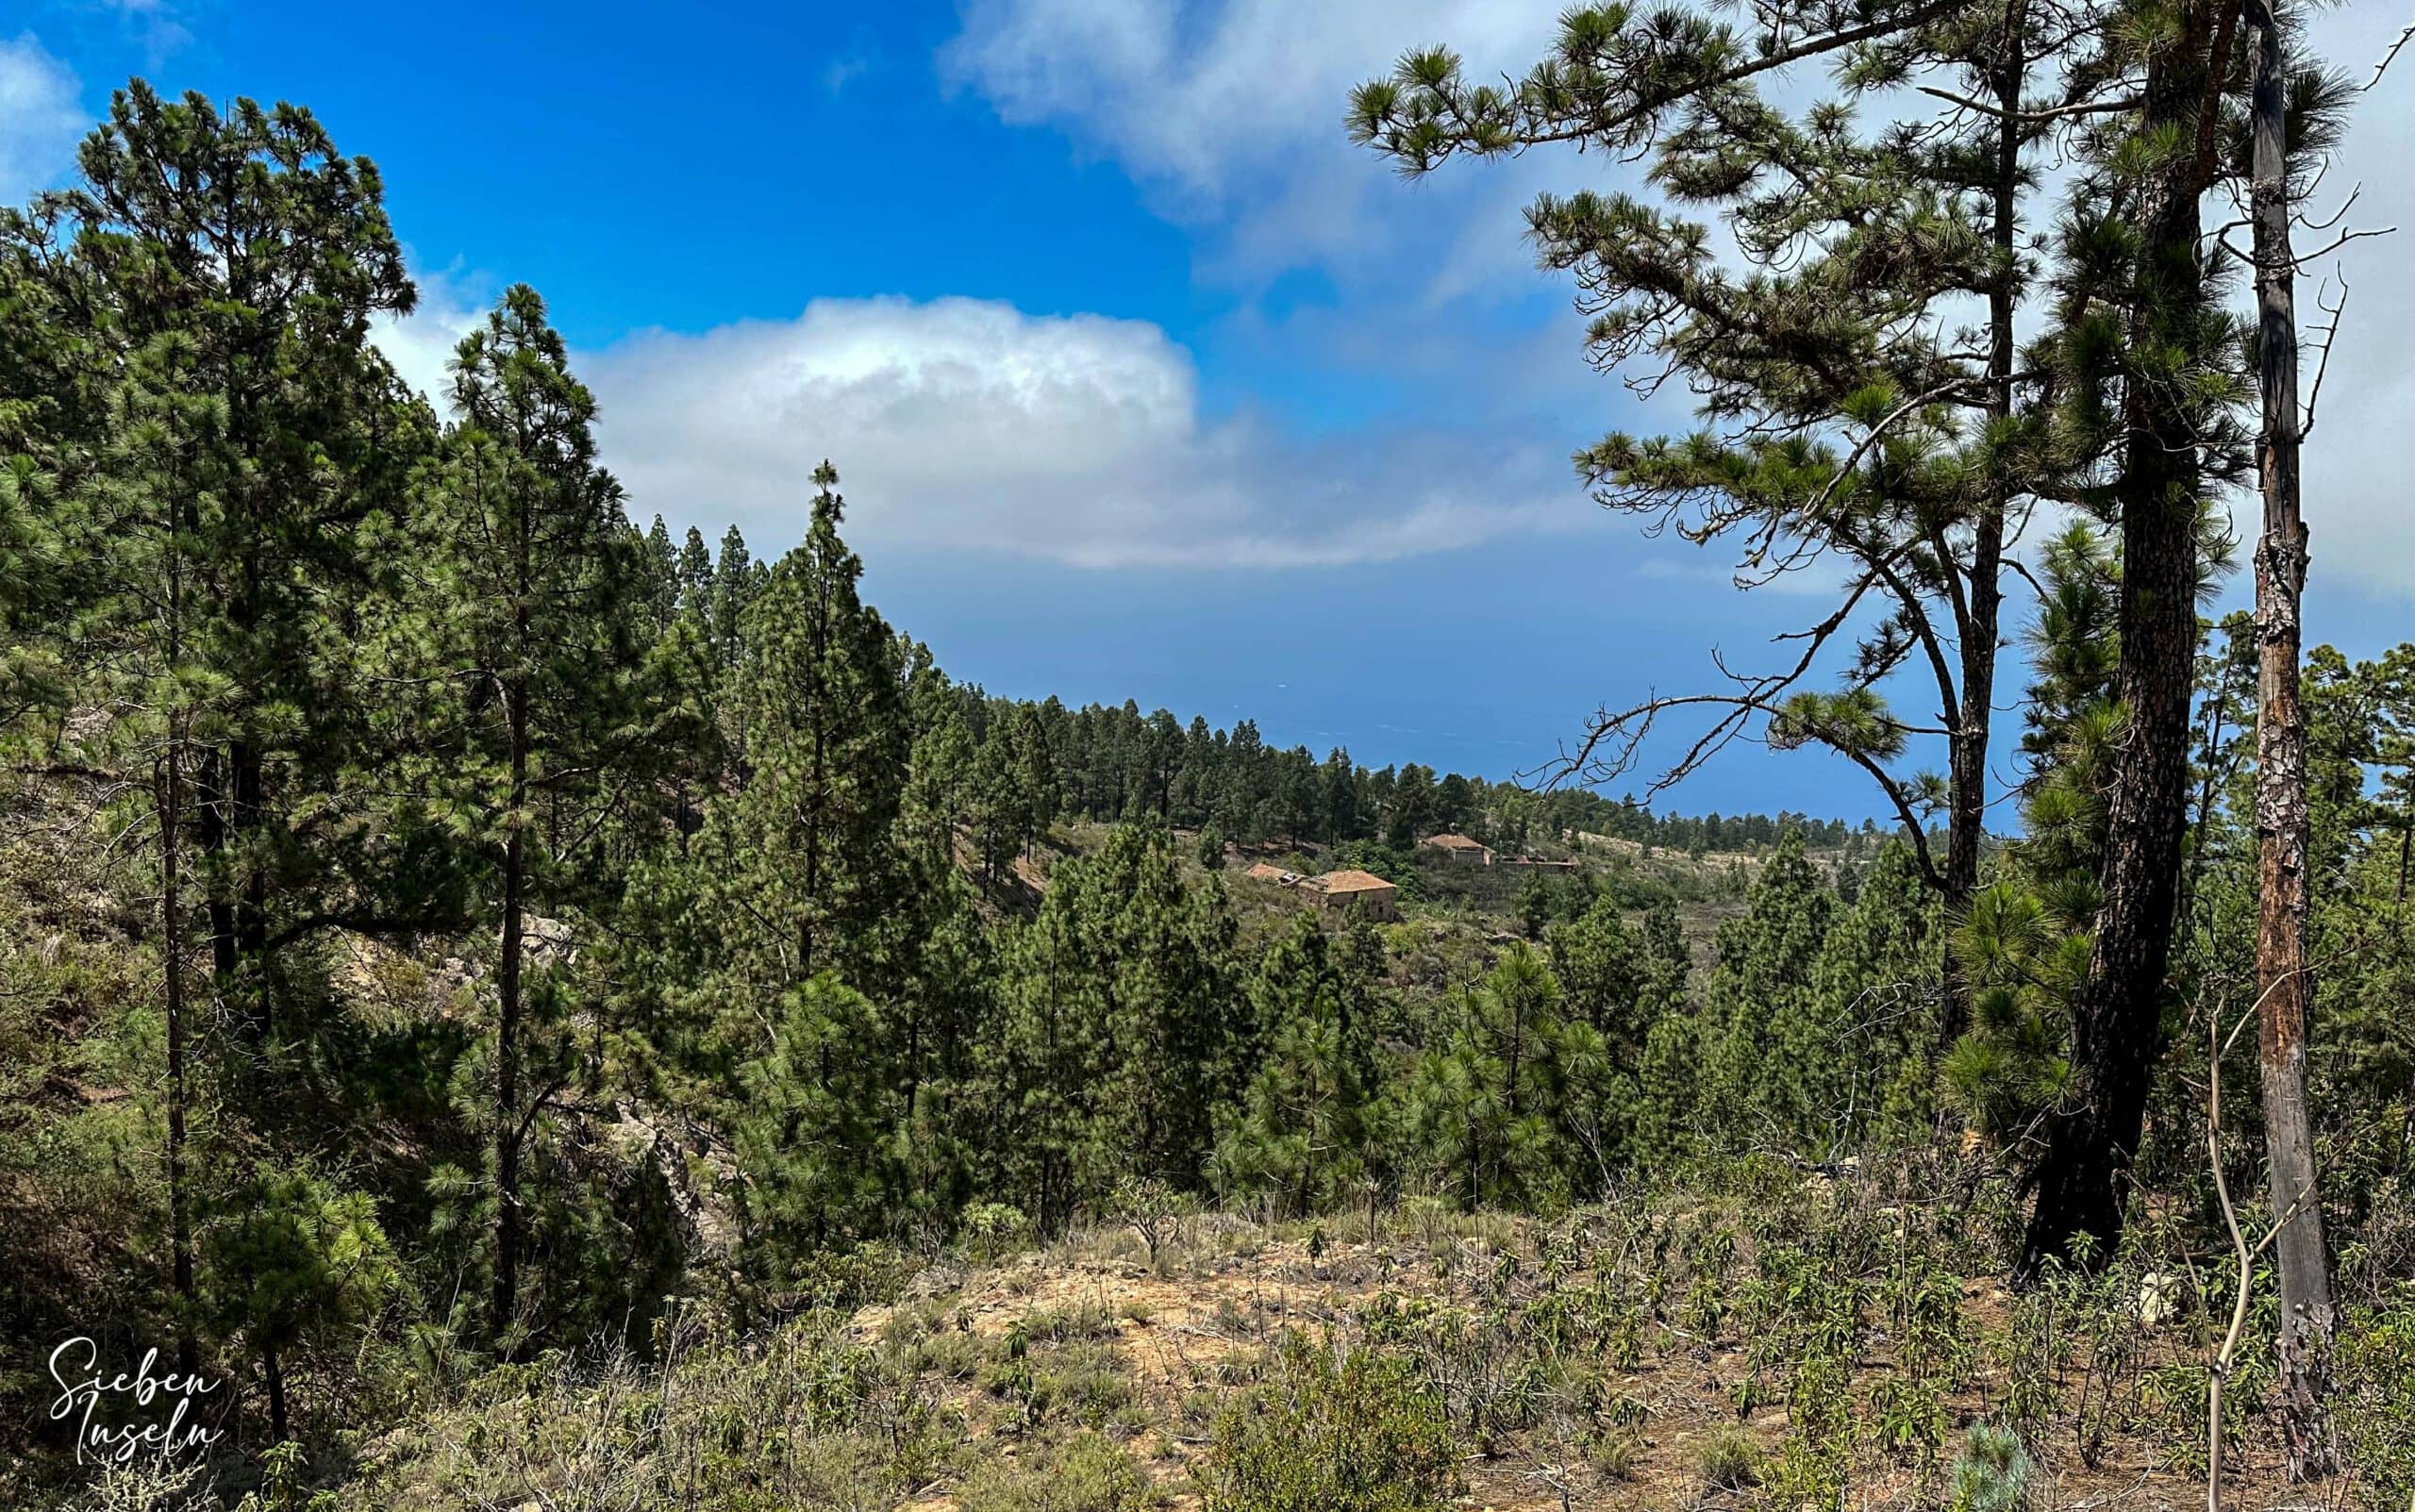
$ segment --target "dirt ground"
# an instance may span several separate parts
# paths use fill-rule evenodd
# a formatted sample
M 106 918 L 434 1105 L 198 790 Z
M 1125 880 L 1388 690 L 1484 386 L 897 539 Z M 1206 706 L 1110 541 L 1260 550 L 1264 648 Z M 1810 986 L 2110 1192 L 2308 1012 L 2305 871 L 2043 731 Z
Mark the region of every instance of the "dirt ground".
M 1190 1467 L 1208 1449 L 1206 1429 L 1186 1420 L 1185 1404 L 1247 1377 L 1282 1328 L 1349 1330 L 1354 1310 L 1387 1290 L 1405 1295 L 1434 1289 L 1422 1250 L 1398 1238 L 1333 1243 L 1313 1258 L 1301 1241 L 1268 1241 L 1204 1221 L 1152 1269 L 1137 1237 L 1110 1235 L 984 1269 L 930 1272 L 897 1304 L 862 1310 L 853 1326 L 867 1341 L 881 1337 L 900 1309 L 940 1309 L 940 1323 L 994 1345 L 1022 1319 L 1079 1313 L 1124 1362 L 1152 1428 L 1131 1435 L 1130 1445 L 1178 1508 L 1201 1505 Z M 1465 1461 L 1463 1506 L 1499 1512 L 1571 1512 L 1578 1507 L 1705 1509 L 1767 1504 L 1757 1492 L 1707 1489 L 1699 1467 L 1707 1441 L 1740 1433 L 1766 1451 L 1785 1438 L 1789 1419 L 1781 1406 L 1738 1417 L 1732 1389 L 1747 1370 L 1745 1340 L 1724 1336 L 1714 1339 L 1666 1339 L 1630 1372 L 1613 1373 L 1606 1384 L 1644 1409 L 1623 1480 L 1606 1482 L 1582 1465 L 1582 1450 L 1529 1432 Z M 2091 1465 L 2081 1465 L 2066 1436 L 2060 1454 L 2048 1442 L 2030 1490 L 2033 1512 L 2174 1512 L 2207 1505 L 2204 1479 L 2171 1469 L 2170 1446 L 2113 1437 Z M 2249 1462 L 2226 1472 L 2223 1506 L 2241 1510 L 2357 1506 L 2347 1486 L 2287 1487 L 2265 1466 Z M 1867 1454 L 1857 1460 L 1851 1504 L 1869 1508 L 1939 1505 L 1942 1491 L 1910 1468 Z M 977 1383 L 951 1387 L 946 1404 L 960 1414 L 977 1454 L 1016 1454 Z M 1962 1309 L 1975 1336 L 1990 1342 L 2006 1337 L 2010 1298 L 1991 1282 L 1965 1282 Z M 1951 1403 L 1955 1435 L 1983 1416 L 2002 1368 L 1985 1351 L 1972 1379 Z M 1865 1354 L 1854 1389 L 1859 1404 L 1892 1367 L 1880 1344 Z M 914 1512 L 954 1512 L 953 1497 L 938 1493 L 909 1504 Z

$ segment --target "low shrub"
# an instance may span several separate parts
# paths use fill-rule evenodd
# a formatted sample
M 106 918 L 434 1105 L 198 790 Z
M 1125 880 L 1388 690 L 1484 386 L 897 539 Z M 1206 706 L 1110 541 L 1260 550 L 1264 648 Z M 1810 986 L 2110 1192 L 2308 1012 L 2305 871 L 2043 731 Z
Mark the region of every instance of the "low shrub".
M 1730 1428 L 1714 1433 L 1698 1450 L 1697 1466 L 1703 1486 L 1707 1491 L 1741 1492 L 1759 1484 L 1761 1454 L 1745 1435 Z
M 1156 1488 L 1145 1470 L 1125 1451 L 1097 1434 L 1083 1433 L 1016 1463 L 995 1458 L 986 1461 L 960 1491 L 957 1504 L 960 1512 L 1139 1512 L 1166 1505 L 1166 1497 Z
M 1208 1512 L 1424 1512 L 1445 1505 L 1457 1489 L 1457 1451 L 1441 1405 L 1407 1363 L 1361 1351 L 1337 1355 L 1334 1348 L 1295 1338 L 1288 1342 L 1274 1379 L 1224 1412 L 1218 1421 L 1209 1460 L 1202 1474 Z

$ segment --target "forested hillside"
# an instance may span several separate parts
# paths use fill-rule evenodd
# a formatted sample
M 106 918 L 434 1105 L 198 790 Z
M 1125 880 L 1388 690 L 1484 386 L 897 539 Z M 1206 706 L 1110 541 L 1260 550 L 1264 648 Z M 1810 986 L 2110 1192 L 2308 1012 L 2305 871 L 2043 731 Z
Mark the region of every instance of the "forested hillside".
M 837 468 L 794 480 L 802 541 L 771 559 L 662 522 L 703 502 L 630 499 L 598 461 L 599 415 L 538 291 L 513 286 L 458 350 L 447 392 L 411 391 L 370 338 L 415 298 L 376 174 L 300 108 L 165 98 L 136 83 L 84 147 L 77 186 L 0 213 L 0 1437 L 8 1505 L 487 1506 L 1126 1508 L 1188 1497 L 1227 1512 L 1522 1504 L 1944 1505 L 2199 1483 L 2223 1454 L 2275 1497 L 2299 1450 L 2276 1297 L 2234 1253 L 2295 1216 L 2266 1202 L 2258 1060 L 2257 625 L 2142 621 L 2140 526 L 2077 517 L 2035 563 L 2040 609 L 1987 707 L 2018 701 L 2026 733 L 1996 834 L 1958 727 L 1952 780 L 1894 775 L 1909 736 L 1874 690 L 1935 637 L 1890 608 L 1845 690 L 1761 700 L 1770 742 L 1835 748 L 1878 774 L 1897 823 L 1657 814 L 1616 792 L 1623 764 L 1518 784 L 1270 746 L 1255 724 L 989 696 L 864 601 Z M 2395 1507 L 2415 1492 L 2415 1034 L 2407 887 L 2415 809 L 2415 646 L 2363 662 L 2317 647 L 2303 674 L 2313 1000 L 2305 1066 L 2328 1252 L 2322 1414 L 2344 1496 Z M 78 1463 L 53 1351 L 72 1338 L 214 1383 L 206 1452 L 114 1470 Z M 1909 521 L 1989 464 L 1893 455 L 1843 513 L 1924 544 L 1861 550 L 1910 606 L 1974 580 Z M 1505 150 L 1507 129 L 1431 58 L 1362 102 L 1364 134 L 1405 154 Z M 1764 501 L 1814 459 L 1614 451 L 1599 473 L 1696 497 L 1707 470 Z M 2056 498 L 2133 441 L 2101 407 L 2028 435 L 2020 490 Z M 1895 391 L 1829 393 L 1815 341 L 1803 372 L 1720 378 L 1870 419 Z M 2179 635 L 2175 731 L 2144 721 L 2141 638 Z M 1397 920 L 1299 885 L 1356 870 L 1397 889 Z M 2181 614 L 2200 573 L 2195 496 L 2179 507 Z M 1456 832 L 1494 848 L 1488 866 L 1425 843 Z M 2114 922 L 2154 940 L 2107 964 Z

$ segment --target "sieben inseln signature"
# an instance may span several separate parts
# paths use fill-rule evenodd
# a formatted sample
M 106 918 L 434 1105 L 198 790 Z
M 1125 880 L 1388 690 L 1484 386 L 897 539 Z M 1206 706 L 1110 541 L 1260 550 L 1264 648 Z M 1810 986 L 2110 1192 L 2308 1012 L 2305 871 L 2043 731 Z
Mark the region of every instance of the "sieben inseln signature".
M 105 1375 L 98 1344 L 87 1336 L 65 1339 L 49 1356 L 49 1371 L 60 1389 L 50 1409 L 50 1421 L 75 1423 L 77 1462 L 129 1463 L 147 1451 L 164 1463 L 189 1452 L 206 1452 L 222 1435 L 192 1419 L 196 1400 L 217 1389 L 220 1384 L 197 1372 L 156 1371 L 158 1350 L 148 1350 L 134 1371 Z

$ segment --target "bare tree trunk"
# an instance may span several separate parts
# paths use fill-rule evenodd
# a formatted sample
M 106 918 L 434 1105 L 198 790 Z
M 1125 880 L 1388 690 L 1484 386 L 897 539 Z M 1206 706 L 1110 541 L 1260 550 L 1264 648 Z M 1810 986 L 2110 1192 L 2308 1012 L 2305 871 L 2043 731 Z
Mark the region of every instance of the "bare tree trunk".
M 2121 641 L 2117 690 L 2125 714 L 2111 771 L 2099 906 L 2088 972 L 2073 1005 L 2074 1096 L 2050 1131 L 2018 1275 L 2030 1279 L 2049 1258 L 2068 1258 L 2082 1233 L 2108 1254 L 2122 1225 L 2127 1174 L 2139 1142 L 2154 1068 L 2166 1045 L 2162 1016 L 2182 863 L 2195 647 L 2200 470 L 2193 415 L 2182 385 L 2133 369 L 2122 386 L 2124 453 L 2115 494 L 2120 506 L 2123 572 L 2118 622 Z M 2128 332 L 2131 348 L 2150 355 L 2193 343 L 2204 294 L 2199 252 L 2204 165 L 2175 151 L 2138 188 L 2132 217 L 2140 235 Z M 2207 110 L 2217 0 L 2190 0 L 2174 18 L 2178 33 L 2158 48 L 2148 68 L 2140 130 L 2192 140 Z
M 2310 846 L 2307 737 L 2300 703 L 2301 601 L 2307 558 L 2300 495 L 2298 361 L 2286 150 L 2287 60 L 2270 0 L 2247 0 L 2245 16 L 2254 32 L 2252 213 L 2260 338 L 2262 538 L 2256 555 L 2259 709 L 2255 811 L 2259 873 L 2257 975 L 2263 1108 L 2282 1304 L 2278 1347 L 2279 1402 L 2288 1472 L 2293 1482 L 2328 1474 L 2335 1460 L 2325 1407 L 2335 1320 L 2305 1078 L 2307 1027 L 2314 983 L 2308 961 L 2308 869 Z

